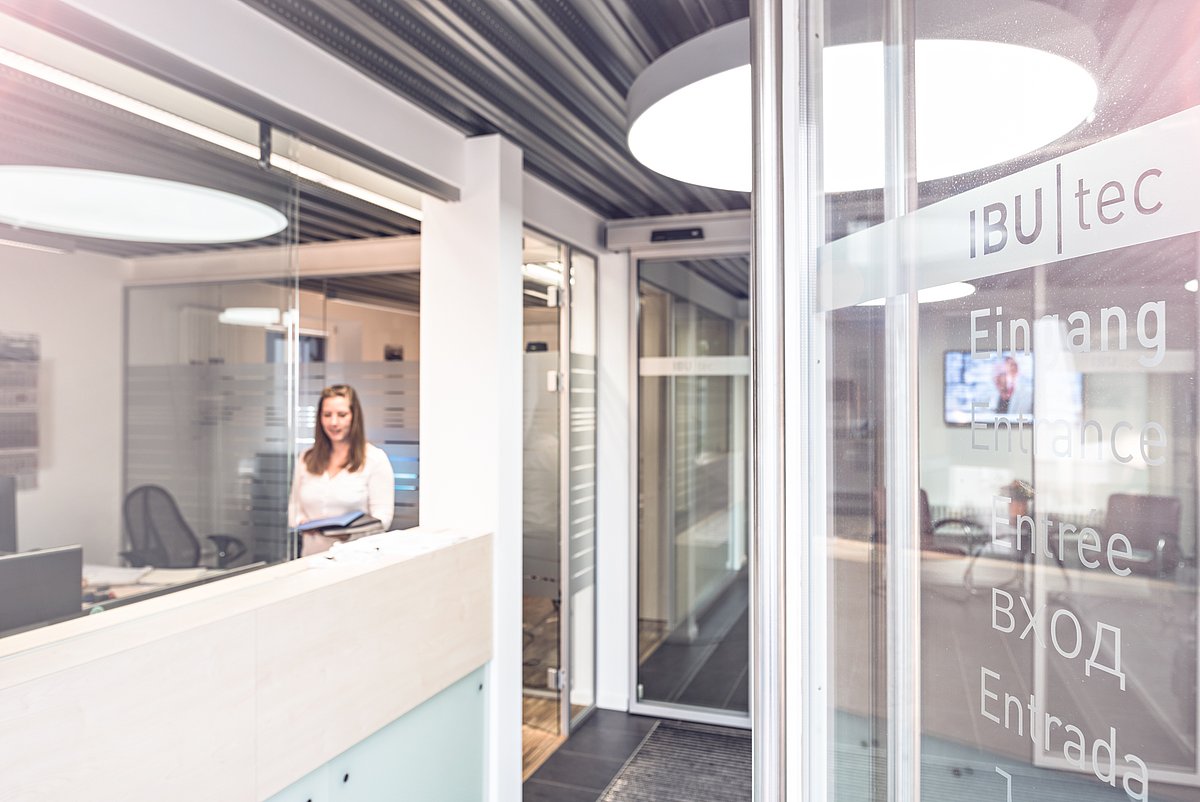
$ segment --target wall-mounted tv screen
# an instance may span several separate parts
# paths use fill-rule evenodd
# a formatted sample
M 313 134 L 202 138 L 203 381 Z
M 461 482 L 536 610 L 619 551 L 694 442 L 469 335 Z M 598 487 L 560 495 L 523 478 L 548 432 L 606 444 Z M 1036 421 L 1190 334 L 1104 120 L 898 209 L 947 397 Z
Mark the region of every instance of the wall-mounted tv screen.
M 1000 352 L 973 356 L 969 351 L 946 351 L 944 365 L 944 421 L 952 425 L 969 425 L 972 421 L 972 409 L 975 423 L 993 423 L 999 415 L 1015 419 L 1020 415 L 1030 418 L 1033 413 L 1033 354 L 1021 352 Z

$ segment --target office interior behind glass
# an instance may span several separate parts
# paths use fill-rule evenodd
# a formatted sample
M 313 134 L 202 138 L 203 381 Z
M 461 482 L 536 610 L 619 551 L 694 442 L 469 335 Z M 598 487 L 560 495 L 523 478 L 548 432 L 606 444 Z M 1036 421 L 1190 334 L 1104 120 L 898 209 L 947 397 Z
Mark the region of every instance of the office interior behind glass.
M 326 384 L 351 383 L 362 396 L 369 440 L 386 450 L 396 479 L 396 528 L 416 525 L 418 480 L 419 194 L 386 174 L 5 16 L 0 22 L 5 57 L 0 75 L 5 104 L 0 123 L 0 209 L 3 292 L 0 307 L 0 516 L 0 630 L 11 632 L 112 607 L 295 557 L 298 548 L 286 520 L 288 486 L 295 459 L 312 441 L 316 398 Z

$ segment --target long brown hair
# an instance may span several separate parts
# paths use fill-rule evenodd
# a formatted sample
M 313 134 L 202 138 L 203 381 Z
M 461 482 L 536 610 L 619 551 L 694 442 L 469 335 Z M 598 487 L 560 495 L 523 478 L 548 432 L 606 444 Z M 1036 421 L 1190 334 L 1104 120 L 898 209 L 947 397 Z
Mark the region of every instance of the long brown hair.
M 351 426 L 348 434 L 349 446 L 349 458 L 345 468 L 352 473 L 361 469 L 365 461 L 366 443 L 362 409 L 357 394 L 351 386 L 342 384 L 327 387 L 322 391 L 317 410 L 314 431 L 314 445 L 303 455 L 304 463 L 310 473 L 319 475 L 324 473 L 329 466 L 332 450 L 332 444 L 322 424 L 322 411 L 326 399 L 340 396 L 348 400 L 351 413 Z

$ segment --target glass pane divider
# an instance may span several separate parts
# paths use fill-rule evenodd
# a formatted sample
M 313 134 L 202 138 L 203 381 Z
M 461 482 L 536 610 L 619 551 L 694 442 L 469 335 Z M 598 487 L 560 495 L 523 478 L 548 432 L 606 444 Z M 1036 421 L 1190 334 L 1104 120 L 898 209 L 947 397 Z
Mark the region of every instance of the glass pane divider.
M 885 311 L 885 371 L 887 436 L 885 451 L 886 511 L 886 601 L 888 801 L 913 802 L 921 798 L 921 589 L 918 498 L 918 310 L 915 255 L 905 250 L 912 247 L 912 237 L 904 237 L 896 226 L 886 254 L 890 289 Z M 897 220 L 916 208 L 915 71 L 915 0 L 888 0 L 884 12 L 884 70 L 885 152 L 884 218 Z

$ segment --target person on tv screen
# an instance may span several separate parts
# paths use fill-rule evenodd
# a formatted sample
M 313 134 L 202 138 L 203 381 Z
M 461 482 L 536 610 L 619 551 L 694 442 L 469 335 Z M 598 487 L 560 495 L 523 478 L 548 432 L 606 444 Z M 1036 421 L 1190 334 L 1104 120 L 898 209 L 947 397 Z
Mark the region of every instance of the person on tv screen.
M 356 512 L 362 512 L 379 520 L 385 532 L 390 526 L 394 511 L 394 478 L 389 459 L 383 450 L 366 442 L 364 415 L 357 395 L 350 385 L 334 385 L 324 389 L 321 394 L 314 433 L 314 445 L 301 455 L 295 469 L 288 510 L 289 527 L 294 528 L 306 522 Z M 318 532 L 304 532 L 301 553 L 305 555 L 326 551 L 341 538 L 331 537 Z
M 1020 414 L 1032 415 L 1032 383 L 1021 375 L 1020 368 L 1016 359 L 1011 356 L 1005 356 L 996 362 L 993 371 L 993 380 L 994 390 L 989 405 L 989 409 L 999 415 L 1016 416 Z

